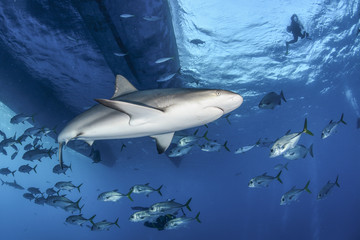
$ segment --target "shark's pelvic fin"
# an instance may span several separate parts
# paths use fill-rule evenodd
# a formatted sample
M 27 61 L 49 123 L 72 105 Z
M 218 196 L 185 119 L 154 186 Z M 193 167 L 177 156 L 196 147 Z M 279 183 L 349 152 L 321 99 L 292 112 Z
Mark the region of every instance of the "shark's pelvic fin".
M 121 75 L 117 75 L 116 78 L 115 91 L 113 97 L 112 95 L 112 99 L 119 96 L 124 95 L 128 93 L 129 93 L 133 92 L 138 91 L 125 77 Z
M 175 132 L 171 132 L 171 133 L 162 134 L 158 135 L 150 136 L 156 140 L 157 150 L 159 154 L 164 153 L 171 143 L 174 133 Z
M 158 117 L 162 117 L 164 113 L 161 109 L 150 107 L 132 103 L 121 101 L 114 100 L 100 99 L 95 99 L 96 101 L 105 106 L 111 108 L 115 110 L 120 111 L 126 114 L 130 117 L 130 121 L 129 124 L 133 126 L 135 126 L 140 125 L 145 123 L 150 119 L 155 119 Z

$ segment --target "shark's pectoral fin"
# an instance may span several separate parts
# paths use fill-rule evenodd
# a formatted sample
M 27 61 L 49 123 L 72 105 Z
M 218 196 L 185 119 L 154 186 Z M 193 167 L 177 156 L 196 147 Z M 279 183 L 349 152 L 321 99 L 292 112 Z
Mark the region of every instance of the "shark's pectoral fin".
M 159 154 L 160 154 L 164 153 L 171 143 L 174 133 L 175 132 L 170 132 L 172 133 L 168 133 L 159 135 L 150 136 L 156 140 L 157 150 Z
M 164 112 L 162 110 L 155 108 L 147 106 L 132 103 L 121 101 L 114 100 L 100 99 L 95 99 L 96 101 L 105 106 L 111 108 L 115 110 L 120 111 L 126 114 L 130 117 L 130 121 L 129 124 L 133 126 L 139 125 L 143 124 L 147 122 L 151 119 L 155 119 L 161 116 L 163 116 Z

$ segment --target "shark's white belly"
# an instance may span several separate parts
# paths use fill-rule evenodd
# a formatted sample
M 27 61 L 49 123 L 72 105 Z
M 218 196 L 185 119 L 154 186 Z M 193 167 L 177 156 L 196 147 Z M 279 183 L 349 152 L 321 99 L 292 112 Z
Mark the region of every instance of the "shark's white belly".
M 166 110 L 162 116 L 151 118 L 147 118 L 142 124 L 132 124 L 130 116 L 124 113 L 106 107 L 101 105 L 96 106 L 80 115 L 73 120 L 75 124 L 81 121 L 81 126 L 76 127 L 70 122 L 67 126 L 78 130 L 76 139 L 83 140 L 97 140 L 114 139 L 131 138 L 157 135 L 181 130 L 203 125 L 217 119 L 223 115 L 223 111 L 221 109 L 214 107 L 203 108 L 195 105 L 191 106 L 186 104 L 184 105 L 175 106 Z

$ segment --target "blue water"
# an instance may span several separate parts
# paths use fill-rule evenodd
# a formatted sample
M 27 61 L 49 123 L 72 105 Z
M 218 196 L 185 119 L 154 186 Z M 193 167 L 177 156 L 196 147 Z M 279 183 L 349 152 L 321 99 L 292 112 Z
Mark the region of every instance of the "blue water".
M 22 187 L 37 187 L 44 191 L 59 181 L 71 181 L 76 185 L 83 184 L 80 193 L 75 189 L 66 196 L 74 201 L 81 197 L 80 205 L 85 204 L 82 213 L 87 219 L 96 213 L 95 222 L 105 219 L 113 223 L 118 217 L 120 229 L 113 225 L 109 231 L 90 231 L 86 223 L 83 227 L 66 224 L 65 219 L 71 214 L 59 208 L 38 205 L 22 197 L 26 190 L 17 190 L 5 185 L 0 186 L 0 239 L 89 239 L 302 239 L 360 239 L 359 219 L 360 203 L 360 131 L 357 127 L 357 120 L 360 116 L 360 36 L 356 35 L 359 24 L 360 3 L 337 0 L 315 1 L 259 1 L 255 4 L 244 1 L 226 1 L 223 5 L 216 1 L 173 1 L 169 3 L 179 56 L 183 86 L 198 88 L 219 88 L 235 91 L 244 97 L 244 103 L 229 116 L 230 124 L 223 118 L 199 128 L 199 136 L 208 130 L 208 137 L 221 143 L 228 141 L 229 152 L 223 148 L 218 152 L 203 152 L 197 146 L 182 158 L 178 168 L 164 155 L 157 155 L 154 141 L 149 138 L 125 139 L 118 142 L 127 146 L 123 151 L 118 151 L 113 165 L 92 162 L 89 158 L 69 148 L 64 149 L 65 162 L 72 165 L 72 170 L 65 175 L 52 174 L 52 169 L 58 162 L 57 155 L 29 165 L 38 164 L 37 174 L 16 172 L 14 176 L 0 176 L 2 180 L 11 182 L 15 179 Z M 94 103 L 92 99 L 100 97 L 109 98 L 113 91 L 113 74 L 106 62 L 103 51 L 83 28 L 80 15 L 73 7 L 63 7 L 77 1 L 69 1 L 57 11 L 53 9 L 52 1 L 34 1 L 33 5 L 17 0 L 0 3 L 2 60 L 0 72 L 1 83 L 18 84 L 16 88 L 22 88 L 21 82 L 41 82 L 49 92 L 42 92 L 37 88 L 24 87 L 23 91 L 2 92 L 0 107 L 0 129 L 8 136 L 19 136 L 34 123 L 30 121 L 17 125 L 10 124 L 10 118 L 19 113 L 12 109 L 24 105 L 34 112 L 25 112 L 50 121 L 48 127 L 53 127 L 57 121 L 45 116 L 56 115 L 56 105 L 63 112 L 72 112 L 58 122 L 62 125 Z M 256 147 L 244 154 L 233 154 L 239 147 L 252 145 L 260 138 L 278 139 L 290 129 L 294 132 L 302 130 L 305 117 L 314 136 L 302 135 L 299 143 L 307 146 L 314 145 L 314 157 L 291 161 L 281 177 L 283 185 L 275 180 L 266 188 L 253 189 L 248 187 L 248 180 L 265 172 L 274 177 L 277 173 L 273 166 L 289 161 L 283 157 L 269 158 L 270 148 Z M 185 209 L 186 216 L 194 217 L 200 211 L 201 224 L 194 221 L 184 228 L 160 231 L 129 221 L 133 206 L 147 207 L 157 202 L 173 199 L 184 204 L 191 196 L 191 212 Z M 153 192 L 149 197 L 133 194 L 134 203 L 125 197 L 114 203 L 96 200 L 100 193 L 116 189 L 125 194 L 132 185 L 147 183 L 156 188 L 163 184 L 162 195 Z M 290 46 L 289 55 L 285 56 L 285 40 L 289 41 L 292 37 L 286 30 L 290 17 L 295 11 L 314 40 L 301 40 Z M 28 162 L 21 159 L 24 145 L 34 140 L 29 138 L 23 145 L 16 144 L 20 151 L 14 161 L 10 158 L 14 150 L 6 147 L 7 155 L 0 154 L 0 166 L 14 170 Z M 258 109 L 258 104 L 267 92 L 282 90 L 287 100 L 273 110 Z M 298 200 L 285 207 L 280 205 L 281 196 L 293 187 L 303 188 L 309 179 L 312 195 L 304 191 Z M 336 133 L 326 139 L 320 139 L 322 129 L 332 120 L 338 121 L 343 112 L 347 125 L 339 124 Z M 317 194 L 328 181 L 334 182 L 338 174 L 340 188 L 335 187 L 325 200 L 316 200 Z M 41 139 L 45 148 L 58 147 L 54 136 Z M 56 17 L 69 13 L 72 17 L 70 27 Z M 188 42 L 192 39 L 202 39 L 206 44 L 197 46 Z M 39 16 L 42 11 L 53 11 L 54 15 Z M 131 59 L 134 67 L 142 63 Z M 37 94 L 38 100 L 32 100 Z

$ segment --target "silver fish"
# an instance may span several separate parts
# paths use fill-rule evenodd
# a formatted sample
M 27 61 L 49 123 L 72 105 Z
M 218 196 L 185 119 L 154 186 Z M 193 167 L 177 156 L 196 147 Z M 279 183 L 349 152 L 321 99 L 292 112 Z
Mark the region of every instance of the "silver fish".
M 118 224 L 118 217 L 114 223 L 108 222 L 105 220 L 104 220 L 100 222 L 96 222 L 98 223 L 90 222 L 93 224 L 91 228 L 91 231 L 98 231 L 105 230 L 109 230 L 110 227 L 114 225 L 115 225 L 119 228 L 121 227 Z
M 296 160 L 301 158 L 305 158 L 307 155 L 307 153 L 310 153 L 311 156 L 314 157 L 313 150 L 313 143 L 308 149 L 303 145 L 297 145 L 293 148 L 290 149 L 283 153 L 283 156 L 288 159 L 291 160 Z
M 266 109 L 274 109 L 276 105 L 281 105 L 281 100 L 282 98 L 285 103 L 286 101 L 286 100 L 283 94 L 283 91 L 281 91 L 279 95 L 274 92 L 271 92 L 265 95 L 262 99 L 259 104 L 259 108 Z
M 268 187 L 270 182 L 271 182 L 276 179 L 281 183 L 283 183 L 281 179 L 280 180 L 280 176 L 282 172 L 281 170 L 275 177 L 271 176 L 268 176 L 267 173 L 265 173 L 259 176 L 253 178 L 249 181 L 248 186 L 248 187 L 253 188 L 255 188 Z
M 177 218 L 172 219 L 166 223 L 164 228 L 167 230 L 178 229 L 178 228 L 186 226 L 191 222 L 195 220 L 200 223 L 201 223 L 200 219 L 199 218 L 200 212 L 194 217 L 196 218 L 187 217 L 185 216 Z
M 15 180 L 12 182 L 8 182 L 4 181 L 1 179 L 0 179 L 2 183 L 3 186 L 4 184 L 12 187 L 16 189 L 22 190 L 25 188 L 23 187 L 16 182 L 16 180 Z
M 185 155 L 189 153 L 193 146 L 194 145 L 188 145 L 190 146 L 182 147 L 177 146 L 173 148 L 169 151 L 169 152 L 168 156 L 171 157 L 177 157 Z
M 163 186 L 162 184 L 158 189 L 155 189 L 148 185 L 150 184 L 148 183 L 145 184 L 141 185 L 135 185 L 132 187 L 130 189 L 131 192 L 137 194 L 146 194 L 146 196 L 150 196 L 148 195 L 153 192 L 158 192 L 161 197 L 162 195 L 161 191 L 160 191 Z
M 317 196 L 318 201 L 319 200 L 327 198 L 327 197 L 331 192 L 331 191 L 335 185 L 340 188 L 340 186 L 338 182 L 338 177 L 340 176 L 337 176 L 336 181 L 333 183 L 332 184 L 329 180 L 326 184 L 320 191 Z
M 230 152 L 229 148 L 227 146 L 227 140 L 222 146 L 221 144 L 216 142 L 217 141 L 210 141 L 200 146 L 202 151 L 209 152 L 220 151 L 221 147 L 223 147 L 228 151 Z
M 119 193 L 117 189 L 114 189 L 116 190 L 101 193 L 98 197 L 97 199 L 101 201 L 109 202 L 107 201 L 115 202 L 119 200 L 124 197 L 128 197 L 132 202 L 133 200 L 130 195 L 131 195 L 132 191 L 131 189 L 127 194 L 125 194 Z
M 19 172 L 26 173 L 28 173 L 29 174 L 32 169 L 35 173 L 37 173 L 36 169 L 37 165 L 33 166 L 35 167 L 30 167 L 29 164 L 25 164 L 27 165 L 23 165 L 18 168 Z
M 285 165 L 282 164 L 278 164 L 274 166 L 275 171 L 276 170 L 280 170 L 284 169 L 288 170 L 287 165 L 288 167 L 288 161 Z
M 339 124 L 342 123 L 346 125 L 348 124 L 343 120 L 344 114 L 342 114 L 340 120 L 336 122 L 334 122 L 331 120 L 328 125 L 324 128 L 321 134 L 321 138 L 324 139 L 328 137 L 337 131 L 336 130 L 336 129 Z
M 192 199 L 191 197 L 185 204 L 181 204 L 174 201 L 174 199 L 170 201 L 160 202 L 152 205 L 149 209 L 149 211 L 151 214 L 156 213 L 167 213 L 168 211 L 177 210 L 181 208 L 185 207 L 190 211 L 191 211 L 191 207 L 190 209 L 189 205 Z
M 304 190 L 311 194 L 311 192 L 308 187 L 310 183 L 310 180 L 309 180 L 303 189 L 295 189 L 295 186 L 289 191 L 282 196 L 281 200 L 280 205 L 287 205 L 294 201 L 295 201 L 299 198 L 301 194 Z
M 307 129 L 307 119 L 305 119 L 305 121 L 303 131 L 296 133 L 287 134 L 276 141 L 275 142 L 270 151 L 270 158 L 276 157 L 279 156 L 288 150 L 295 147 L 298 142 L 300 138 L 303 133 L 306 133 L 312 136 L 313 136 L 313 133 Z
M 76 186 L 71 182 L 73 181 L 60 181 L 55 184 L 55 187 L 59 189 L 60 190 L 66 190 L 70 191 L 75 188 L 80 192 L 80 187 L 84 184 L 81 184 L 77 186 Z
M 79 215 L 72 215 L 68 217 L 67 217 L 65 221 L 70 224 L 82 226 L 82 224 L 86 223 L 87 222 L 93 222 L 93 219 L 97 216 L 95 215 L 94 215 L 88 219 L 83 217 L 83 215 L 81 214 Z

